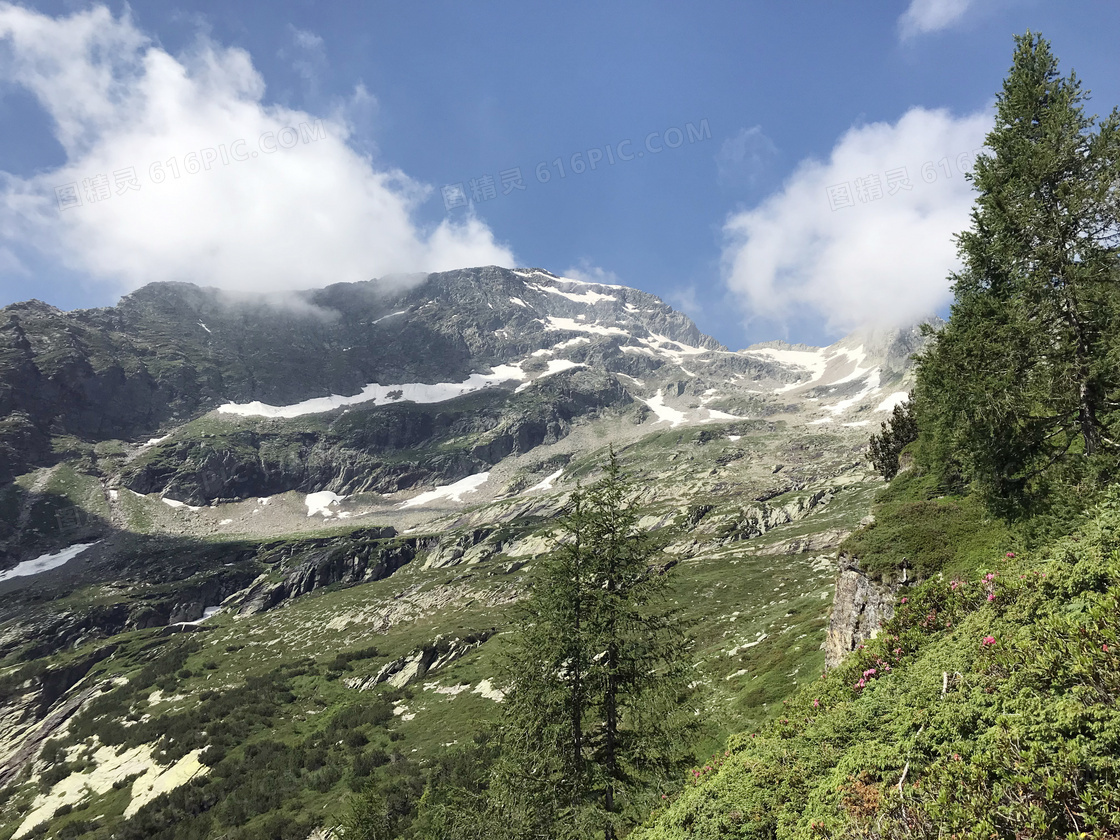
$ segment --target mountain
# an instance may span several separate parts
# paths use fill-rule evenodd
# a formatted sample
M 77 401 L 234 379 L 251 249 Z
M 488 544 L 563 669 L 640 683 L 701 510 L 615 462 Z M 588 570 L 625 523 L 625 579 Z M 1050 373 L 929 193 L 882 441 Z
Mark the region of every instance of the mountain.
M 868 436 L 909 391 L 911 354 L 922 347 L 918 329 L 857 332 L 824 349 L 773 341 L 731 352 L 656 297 L 634 289 L 561 277 L 542 270 L 487 267 L 268 297 L 238 297 L 186 284 L 149 284 L 107 309 L 63 312 L 33 300 L 0 311 L 0 779 L 4 820 L 14 834 L 143 830 L 138 836 L 176 836 L 171 815 L 195 794 L 200 836 L 265 836 L 278 815 L 307 835 L 382 766 L 419 767 L 492 719 L 502 694 L 493 679 L 495 643 L 527 588 L 569 489 L 599 473 L 609 446 L 645 489 L 648 528 L 674 527 L 667 551 L 676 565 L 680 601 L 699 623 L 699 670 L 714 727 L 724 733 L 768 716 L 770 707 L 823 666 L 822 644 L 837 570 L 834 549 L 867 513 L 879 482 L 863 456 Z M 286 768 L 281 798 L 263 793 L 280 765 Z

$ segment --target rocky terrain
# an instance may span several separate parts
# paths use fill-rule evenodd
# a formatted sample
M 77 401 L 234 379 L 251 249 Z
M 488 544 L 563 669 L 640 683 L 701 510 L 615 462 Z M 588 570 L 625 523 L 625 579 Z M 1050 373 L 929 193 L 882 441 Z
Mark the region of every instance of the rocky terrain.
M 867 437 L 909 391 L 909 356 L 921 346 L 918 330 L 856 333 L 825 349 L 771 342 L 732 352 L 658 299 L 638 290 L 559 277 L 543 270 L 488 267 L 413 278 L 411 285 L 345 284 L 278 299 L 239 298 L 184 284 L 152 284 L 107 309 L 63 312 L 33 300 L 0 310 L 0 824 L 0 836 L 152 836 L 177 799 L 207 801 L 200 836 L 266 836 L 278 818 L 307 835 L 329 823 L 348 793 L 387 762 L 423 761 L 482 728 L 503 699 L 494 660 L 512 605 L 531 587 L 535 558 L 549 549 L 554 520 L 571 488 L 596 476 L 610 446 L 643 490 L 647 527 L 667 530 L 678 603 L 698 621 L 699 670 L 715 738 L 759 719 L 803 680 L 832 663 L 889 617 L 892 585 L 867 578 L 850 558 L 840 568 L 834 549 L 864 518 L 879 482 L 864 457 Z M 262 794 L 282 764 L 287 775 L 276 796 Z

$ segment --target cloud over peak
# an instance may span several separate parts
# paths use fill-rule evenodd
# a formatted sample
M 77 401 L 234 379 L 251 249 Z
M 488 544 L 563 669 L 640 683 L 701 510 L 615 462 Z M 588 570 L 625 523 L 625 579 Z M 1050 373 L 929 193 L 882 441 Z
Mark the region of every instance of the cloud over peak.
M 479 218 L 424 226 L 417 211 L 432 189 L 354 149 L 345 107 L 326 117 L 264 101 L 265 84 L 247 52 L 200 37 L 190 51 L 172 57 L 138 28 L 127 11 L 116 19 L 104 5 L 59 18 L 0 2 L 0 68 L 8 81 L 32 93 L 53 123 L 67 162 L 48 172 L 0 174 L 0 251 L 30 246 L 72 270 L 127 290 L 154 280 L 184 280 L 241 291 L 305 288 L 396 273 L 436 271 L 472 265 L 515 265 L 514 256 Z M 313 50 L 322 48 L 311 33 L 296 33 L 296 40 Z

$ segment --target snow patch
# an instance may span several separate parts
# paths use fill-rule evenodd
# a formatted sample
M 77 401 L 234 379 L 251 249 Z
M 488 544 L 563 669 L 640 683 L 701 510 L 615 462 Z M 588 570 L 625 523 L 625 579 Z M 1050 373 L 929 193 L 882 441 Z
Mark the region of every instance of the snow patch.
M 546 322 L 546 328 L 550 330 L 562 330 L 578 332 L 584 332 L 602 335 L 630 335 L 627 331 L 617 327 L 583 323 L 574 319 L 550 316 Z
M 276 418 L 291 418 L 330 411 L 341 407 L 384 399 L 406 401 L 422 404 L 441 402 L 512 380 L 523 381 L 527 375 L 518 367 L 511 365 L 500 365 L 488 374 L 473 373 L 464 382 L 431 384 L 415 383 L 392 385 L 368 384 L 358 394 L 347 396 L 333 395 L 309 399 L 289 406 L 274 406 L 258 401 L 243 404 L 227 403 L 217 408 L 218 412 L 242 416 L 256 416 Z
M 706 421 L 709 422 L 719 420 L 741 420 L 746 418 L 741 417 L 717 410 L 713 409 L 705 409 L 707 416 Z
M 438 487 L 420 494 L 402 503 L 397 507 L 402 508 L 414 507 L 427 504 L 433 501 L 444 499 L 455 502 L 461 502 L 464 494 L 476 492 L 488 479 L 489 471 L 478 474 L 472 475 L 452 484 Z
M 32 560 L 23 561 L 13 568 L 0 573 L 0 582 L 14 578 L 35 575 L 62 566 L 100 541 L 76 544 L 54 553 L 43 554 Z
M 204 608 L 202 616 L 196 620 L 177 622 L 175 626 L 187 625 L 188 626 L 196 626 L 206 621 L 222 610 L 220 605 L 210 606 Z M 151 696 L 148 701 L 151 702 Z M 166 698 L 169 700 L 174 698 Z M 154 691 L 153 695 L 157 694 Z
M 325 518 L 333 515 L 333 511 L 329 509 L 331 505 L 334 505 L 344 500 L 346 496 L 340 496 L 331 491 L 321 491 L 307 494 L 305 498 L 305 503 L 308 509 L 308 518 L 317 514 L 322 514 Z
M 393 317 L 405 314 L 410 310 L 406 309 L 390 313 L 379 318 L 371 322 L 373 324 L 377 324 L 383 321 Z
M 589 290 L 585 292 L 577 293 L 566 292 L 555 288 L 531 283 L 527 283 L 526 287 L 540 292 L 558 295 L 573 301 L 591 305 L 603 300 L 618 301 L 615 296 L 601 293 Z
M 853 396 L 830 406 L 826 408 L 835 415 L 839 414 L 855 405 L 879 388 L 880 382 L 879 368 L 875 368 L 868 372 L 863 389 Z
M 906 392 L 895 392 L 884 398 L 882 402 L 876 407 L 875 411 L 880 412 L 888 412 L 893 411 L 894 407 L 908 401 L 910 395 Z
M 552 489 L 553 482 L 560 478 L 563 472 L 563 467 L 537 484 L 529 488 L 529 491 L 534 491 L 539 490 L 546 491 Z
M 521 384 L 515 389 L 515 393 L 519 393 L 533 385 L 536 381 L 561 372 L 575 368 L 587 367 L 585 365 L 564 359 L 554 360 L 548 361 L 546 370 L 539 374 L 534 380 Z
M 665 405 L 663 394 L 660 390 L 649 400 L 642 400 L 656 415 L 658 419 L 656 422 L 669 422 L 672 428 L 684 423 L 686 418 L 684 413 L 672 407 Z
M 185 508 L 195 512 L 199 511 L 202 508 L 198 506 L 193 506 L 178 500 L 162 497 L 161 501 L 168 506 L 174 509 L 180 509 Z
M 513 273 L 524 278 L 528 278 L 539 276 L 551 280 L 557 280 L 568 283 L 624 290 L 630 290 L 629 287 L 576 279 L 572 278 L 556 276 L 541 270 L 526 271 L 512 270 Z

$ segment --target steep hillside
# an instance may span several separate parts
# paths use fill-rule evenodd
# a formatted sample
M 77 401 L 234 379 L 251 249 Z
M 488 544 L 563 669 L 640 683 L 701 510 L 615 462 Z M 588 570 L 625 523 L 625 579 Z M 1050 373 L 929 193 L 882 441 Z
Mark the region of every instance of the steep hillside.
M 1116 646 L 1120 640 L 1120 495 L 1112 491 L 1075 534 L 1024 552 L 1003 525 L 975 520 L 953 532 L 955 551 L 950 557 L 938 545 L 917 554 L 931 576 L 896 590 L 883 626 L 838 667 L 783 700 L 782 718 L 732 737 L 725 748 L 690 773 L 682 793 L 669 798 L 637 836 L 645 838 L 1052 837 L 1114 837 L 1120 824 L 1117 700 L 1120 672 Z M 920 480 L 892 490 L 895 499 L 913 503 L 880 513 L 898 531 L 921 532 L 927 512 L 916 504 L 926 498 Z M 864 543 L 865 561 L 890 563 L 884 548 Z

